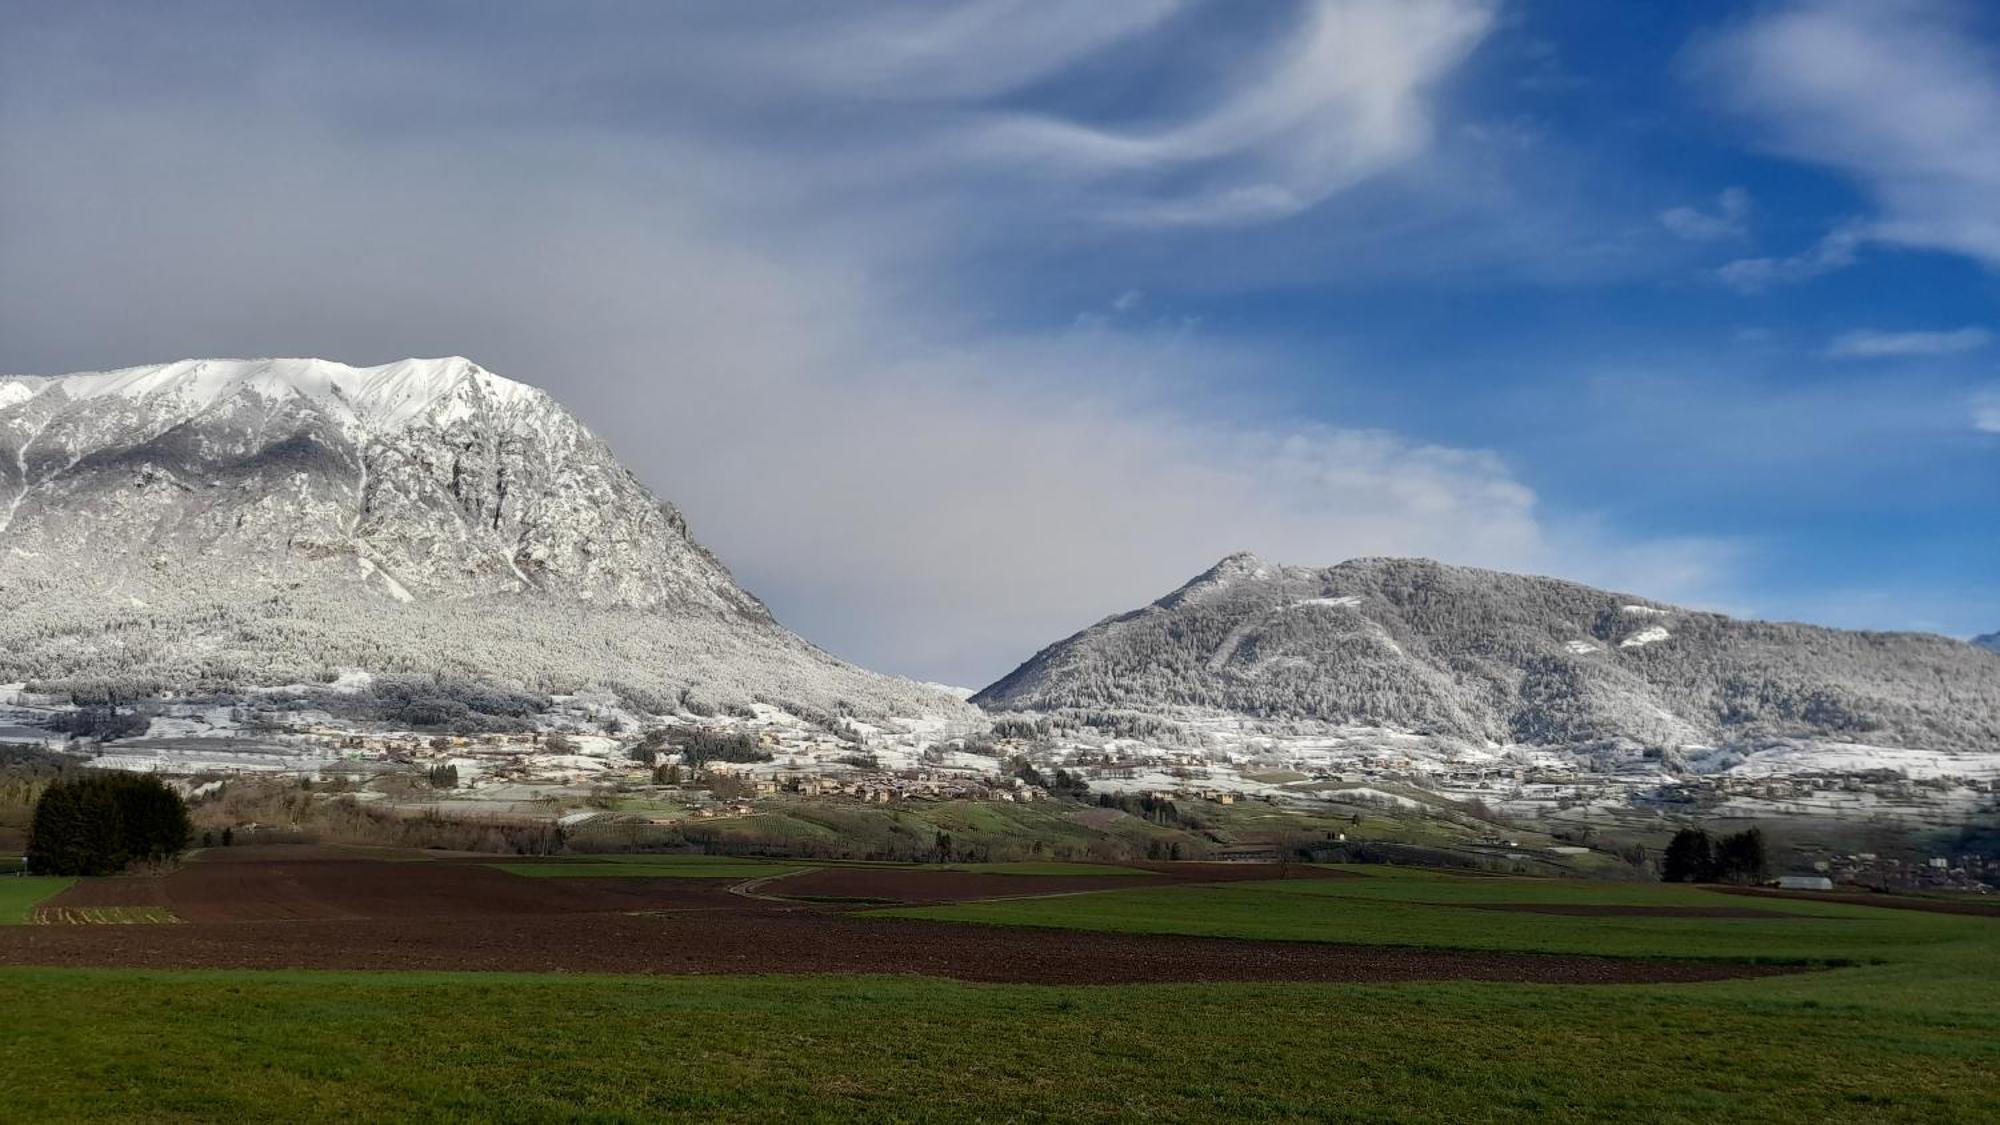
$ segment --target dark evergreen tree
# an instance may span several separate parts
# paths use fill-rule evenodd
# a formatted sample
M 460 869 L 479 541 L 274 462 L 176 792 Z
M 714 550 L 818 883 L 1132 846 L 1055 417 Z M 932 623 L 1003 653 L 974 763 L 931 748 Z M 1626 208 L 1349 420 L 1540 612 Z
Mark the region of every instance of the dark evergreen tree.
M 41 875 L 106 875 L 123 867 L 129 858 L 122 849 L 123 837 L 117 804 L 107 789 L 78 780 L 59 780 L 44 790 L 34 809 L 26 853 L 29 869 Z
M 1690 827 L 1677 832 L 1666 849 L 1662 861 L 1662 880 L 1669 882 L 1702 882 L 1711 880 L 1715 872 L 1714 843 L 1708 832 Z
M 149 775 L 90 773 L 55 780 L 38 799 L 31 825 L 27 854 L 30 867 L 38 873 L 61 875 L 101 875 L 114 873 L 135 860 L 163 860 L 186 849 L 192 831 L 184 800 L 173 790 Z
M 1716 878 L 1721 881 L 1740 883 L 1753 883 L 1761 881 L 1765 876 L 1769 866 L 1762 831 L 1754 827 L 1743 832 L 1724 837 L 1718 845 L 1715 856 Z

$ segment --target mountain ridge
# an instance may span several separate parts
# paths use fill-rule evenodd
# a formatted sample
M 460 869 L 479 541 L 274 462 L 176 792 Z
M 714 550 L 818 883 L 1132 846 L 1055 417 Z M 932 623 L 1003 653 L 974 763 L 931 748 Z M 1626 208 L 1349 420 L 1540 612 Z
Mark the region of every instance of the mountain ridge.
M 1391 558 L 1356 559 L 1326 568 L 1287 567 L 1240 552 L 1142 608 L 1104 620 L 1046 648 L 973 698 L 987 710 L 1125 710 L 1149 713 L 1236 713 L 1252 717 L 1377 726 L 1481 742 L 1574 746 L 1613 740 L 1660 748 L 1706 746 L 1760 738 L 1847 739 L 1954 751 L 2000 752 L 2000 664 L 1958 641 L 1926 634 L 1849 632 L 1804 625 L 1744 621 L 1562 580 Z

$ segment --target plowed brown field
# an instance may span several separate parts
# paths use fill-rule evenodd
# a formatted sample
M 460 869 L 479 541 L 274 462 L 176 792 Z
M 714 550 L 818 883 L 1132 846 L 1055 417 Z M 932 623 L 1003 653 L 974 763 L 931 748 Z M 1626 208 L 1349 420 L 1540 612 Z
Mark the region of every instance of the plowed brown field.
M 0 927 L 0 964 L 394 970 L 484 970 L 691 974 L 736 973 L 909 973 L 994 982 L 1103 983 L 1233 980 L 1376 981 L 1464 979 L 1573 983 L 1712 980 L 1781 970 L 1730 964 L 1436 951 L 949 924 L 868 916 L 849 907 L 752 897 L 727 880 L 656 878 L 529 879 L 480 863 L 445 860 L 393 862 L 340 852 L 265 850 L 267 854 L 196 860 L 165 876 L 84 881 L 51 901 L 50 906 L 163 906 L 183 925 Z M 1194 867 L 1143 877 L 1050 877 L 864 868 L 827 869 L 773 880 L 765 891 L 917 902 L 1017 894 L 1086 892 L 1094 886 L 1198 880 L 1211 873 Z

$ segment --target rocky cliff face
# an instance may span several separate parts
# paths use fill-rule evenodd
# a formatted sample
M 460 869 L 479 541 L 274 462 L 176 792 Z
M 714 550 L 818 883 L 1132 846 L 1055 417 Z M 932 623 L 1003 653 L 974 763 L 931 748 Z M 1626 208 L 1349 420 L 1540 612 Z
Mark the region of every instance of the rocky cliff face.
M 1107 620 L 1045 650 L 973 699 L 988 709 L 1136 711 L 1161 714 L 1215 712 L 1375 726 L 1480 741 L 1557 746 L 1618 742 L 1649 747 L 1715 746 L 1755 738 L 1808 738 L 1975 753 L 2000 753 L 2000 661 L 1957 641 L 1929 635 L 1868 633 L 1742 621 L 1556 580 L 1453 567 L 1422 560 L 1364 559 L 1322 569 L 1283 566 L 1238 554 L 1144 609 Z
M 103 373 L 0 379 L 0 680 L 142 680 L 161 684 L 308 680 L 344 669 L 456 672 L 482 678 L 619 683 L 674 692 L 693 684 L 720 698 L 787 692 L 815 703 L 925 710 L 938 701 L 929 692 L 844 665 L 790 635 L 691 535 L 677 510 L 651 495 L 591 433 L 542 391 L 495 375 L 462 358 L 357 368 L 315 359 L 197 360 Z
M 689 535 L 677 511 L 649 494 L 584 427 L 539 390 L 500 378 L 462 358 L 357 369 L 315 360 L 193 361 L 110 373 L 8 381 L 0 405 L 0 531 L 13 553 L 41 557 L 46 568 L 99 572 L 136 554 L 155 567 L 212 569 L 226 560 L 244 577 L 272 578 L 304 569 L 346 570 L 395 597 L 539 592 L 645 608 L 688 608 L 760 619 L 766 614 Z

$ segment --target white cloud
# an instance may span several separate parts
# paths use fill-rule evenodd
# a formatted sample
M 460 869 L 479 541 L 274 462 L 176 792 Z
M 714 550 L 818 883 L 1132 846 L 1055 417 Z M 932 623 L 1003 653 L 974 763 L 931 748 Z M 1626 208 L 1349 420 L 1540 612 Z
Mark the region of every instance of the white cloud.
M 1852 265 L 1864 240 L 1863 229 L 1857 224 L 1845 224 L 1831 231 L 1812 247 L 1794 256 L 1781 258 L 1749 258 L 1732 261 L 1717 269 L 1716 276 L 1721 282 L 1744 293 L 1759 293 L 1776 285 L 1802 282 Z
M 1687 241 L 1714 241 L 1740 238 L 1747 234 L 1751 207 L 1750 196 L 1744 188 L 1729 187 L 1717 195 L 1714 211 L 1704 211 L 1694 206 L 1678 206 L 1661 212 L 1657 218 L 1669 232 Z
M 1856 330 L 1841 334 L 1829 343 L 1826 353 L 1832 359 L 1857 359 L 1919 357 L 1938 357 L 1962 354 L 1985 348 L 1992 340 L 1992 333 L 1976 325 L 1947 331 L 1923 331 L 1889 332 L 1870 330 Z
M 1972 421 L 1977 430 L 1988 433 L 2000 434 L 2000 387 L 1995 387 L 1974 394 L 1972 401 Z
M 1430 92 L 1493 27 L 1495 6 L 1487 0 L 1311 0 L 1298 27 L 1268 56 L 1244 59 L 1230 87 L 1213 104 L 1184 120 L 1115 126 L 1034 114 L 1004 114 L 966 139 L 971 154 L 1091 186 L 1105 218 L 1158 225 L 1255 223 L 1288 216 L 1417 156 L 1431 141 Z
M 2000 59 L 1968 29 L 1972 6 L 1941 0 L 1815 0 L 1786 4 L 1726 30 L 1697 47 L 1690 59 L 1692 76 L 1757 124 L 1768 144 L 1779 153 L 1833 168 L 1852 176 L 1870 196 L 1880 213 L 1857 234 L 1871 242 L 1953 252 L 2000 269 L 2000 107 Z M 1851 261 L 1847 260 L 1797 259 L 1760 266 L 1739 262 L 1738 276 L 1763 284 L 1812 276 Z
M 536 44 L 496 66 L 491 52 L 322 36 L 309 66 L 235 30 L 168 19 L 152 28 L 172 66 L 123 53 L 126 36 L 83 35 L 61 53 L 0 44 L 0 224 L 0 332 L 10 369 L 63 370 L 208 354 L 319 354 L 367 364 L 407 355 L 468 354 L 501 373 L 543 384 L 590 423 L 788 623 L 841 654 L 887 670 L 974 684 L 1098 617 L 1146 602 L 1239 547 L 1309 564 L 1366 554 L 1428 554 L 1466 563 L 1561 573 L 1672 596 L 1717 557 L 1708 544 L 1631 544 L 1587 527 L 1554 526 L 1499 456 L 1378 430 L 1288 418 L 1261 390 L 1285 358 L 1163 325 L 1134 331 L 1139 298 L 1113 297 L 1098 332 L 1040 329 L 985 306 L 963 263 L 995 229 L 1008 238 L 1051 220 L 949 142 L 991 119 L 958 103 L 1055 73 L 1072 61 L 1009 20 L 995 34 L 1026 36 L 920 110 L 878 124 L 879 103 L 923 100 L 921 77 L 952 71 L 937 58 L 980 54 L 987 41 L 964 25 L 914 32 L 889 56 L 719 75 L 777 39 L 741 33 L 732 54 L 697 33 Z M 1062 171 L 1075 215 L 1216 213 L 1224 198 L 1315 199 L 1421 149 L 1428 129 L 1426 93 L 1491 19 L 1485 4 L 1322 3 L 1276 73 L 1246 67 L 1213 107 L 1158 130 L 1098 134 L 1113 158 Z M 789 82 L 828 120 L 859 113 L 868 125 L 804 130 L 764 119 Z M 1104 21 L 1088 40 L 1103 51 L 1156 24 L 1079 5 L 1052 19 Z M 614 93 L 666 90 L 635 108 Z M 922 7 L 884 15 L 931 27 Z M 617 111 L 564 117 L 607 98 Z M 1182 173 L 1154 181 L 1149 163 Z

